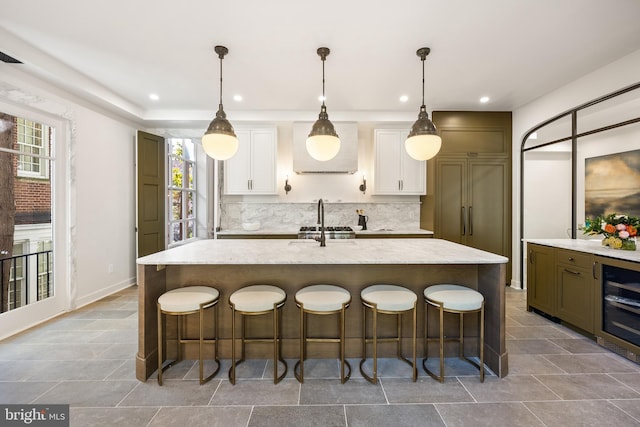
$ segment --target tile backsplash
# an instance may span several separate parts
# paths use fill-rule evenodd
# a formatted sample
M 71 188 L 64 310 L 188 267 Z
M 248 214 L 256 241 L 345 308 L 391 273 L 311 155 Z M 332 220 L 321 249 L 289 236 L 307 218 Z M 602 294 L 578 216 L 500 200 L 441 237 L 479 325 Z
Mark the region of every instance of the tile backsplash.
M 225 202 L 220 205 L 220 226 L 222 230 L 242 230 L 242 223 L 250 223 L 259 222 L 261 230 L 285 231 L 290 230 L 296 231 L 301 225 L 315 225 L 317 221 L 317 203 L 279 203 Z M 342 226 L 355 226 L 358 222 L 358 215 L 355 211 L 362 209 L 368 218 L 368 230 L 385 229 L 418 229 L 420 222 L 420 201 L 412 202 L 366 203 L 324 203 L 325 217 L 325 225 Z

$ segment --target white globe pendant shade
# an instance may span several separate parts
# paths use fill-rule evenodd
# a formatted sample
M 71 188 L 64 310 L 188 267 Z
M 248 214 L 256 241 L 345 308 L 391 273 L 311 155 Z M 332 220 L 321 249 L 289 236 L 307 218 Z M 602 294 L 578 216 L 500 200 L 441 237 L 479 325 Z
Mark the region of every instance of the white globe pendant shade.
M 422 161 L 423 160 L 428 160 L 434 157 L 439 152 L 442 142 L 440 136 L 436 135 L 417 135 L 408 138 L 405 142 L 405 148 L 408 154 L 414 159 Z
M 340 149 L 340 140 L 337 136 L 327 135 L 316 135 L 312 136 L 309 136 L 306 141 L 306 149 L 310 156 L 316 160 L 321 161 L 327 161 L 335 157 L 338 153 Z
M 239 143 L 237 137 L 225 134 L 215 134 L 205 134 L 202 138 L 202 146 L 207 155 L 217 160 L 226 160 L 234 156 L 238 149 Z

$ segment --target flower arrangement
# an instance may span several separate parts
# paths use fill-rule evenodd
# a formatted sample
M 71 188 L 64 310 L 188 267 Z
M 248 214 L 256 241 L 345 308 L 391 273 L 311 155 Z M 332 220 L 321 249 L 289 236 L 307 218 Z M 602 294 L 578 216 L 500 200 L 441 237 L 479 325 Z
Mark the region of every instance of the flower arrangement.
M 625 215 L 619 215 L 614 213 L 607 215 L 599 216 L 593 219 L 587 218 L 585 226 L 583 230 L 584 234 L 592 235 L 601 234 L 605 236 L 602 242 L 603 246 L 608 246 L 615 249 L 619 249 L 636 250 L 636 245 L 635 241 L 640 225 L 640 219 L 636 217 Z

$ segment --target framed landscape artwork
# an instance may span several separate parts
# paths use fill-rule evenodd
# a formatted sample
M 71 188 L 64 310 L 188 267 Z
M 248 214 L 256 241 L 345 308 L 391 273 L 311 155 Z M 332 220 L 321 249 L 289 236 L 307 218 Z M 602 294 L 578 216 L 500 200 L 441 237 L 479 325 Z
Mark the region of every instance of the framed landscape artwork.
M 625 152 L 585 159 L 585 218 L 591 218 L 601 215 L 614 213 L 640 216 L 640 150 Z

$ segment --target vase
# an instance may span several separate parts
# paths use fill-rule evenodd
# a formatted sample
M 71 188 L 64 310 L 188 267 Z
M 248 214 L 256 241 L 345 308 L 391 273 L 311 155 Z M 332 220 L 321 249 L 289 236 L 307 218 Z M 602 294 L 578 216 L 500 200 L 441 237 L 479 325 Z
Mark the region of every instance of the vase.
M 636 243 L 635 239 L 630 238 L 628 239 L 623 239 L 622 242 L 622 247 L 619 249 L 626 250 L 630 250 L 635 251 L 636 249 Z
M 636 241 L 635 237 L 625 239 L 621 239 L 617 237 L 613 236 L 603 238 L 602 245 L 613 249 L 628 250 L 636 251 Z

